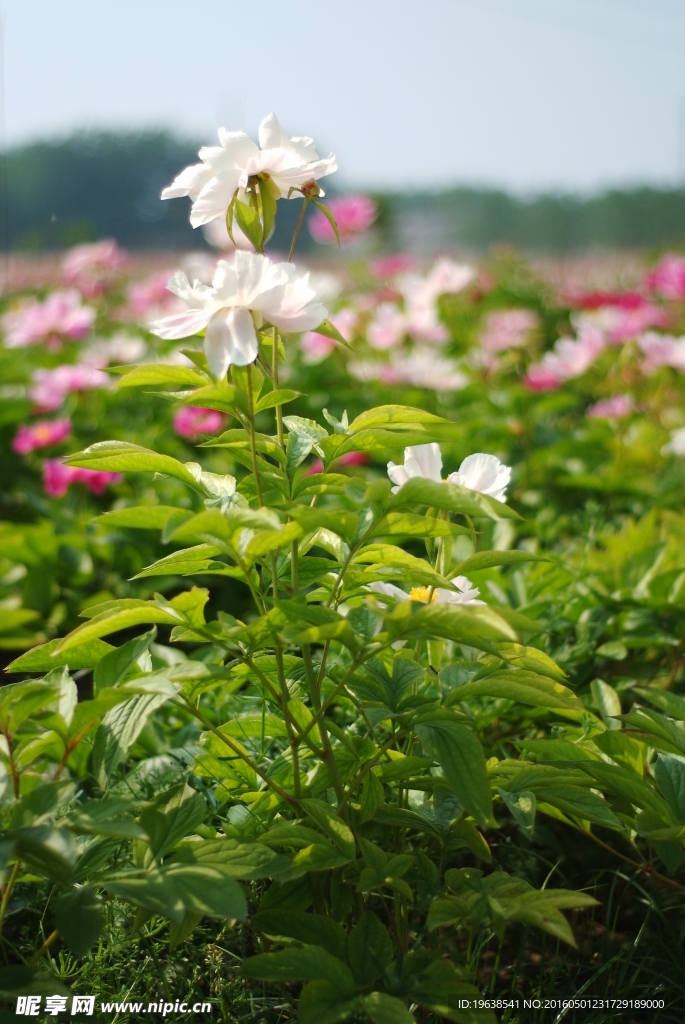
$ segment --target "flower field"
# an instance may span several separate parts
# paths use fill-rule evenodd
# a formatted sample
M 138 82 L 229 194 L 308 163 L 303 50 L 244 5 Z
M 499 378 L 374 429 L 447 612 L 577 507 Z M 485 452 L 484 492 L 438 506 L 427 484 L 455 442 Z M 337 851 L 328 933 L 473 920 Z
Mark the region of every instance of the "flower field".
M 157 1004 L 210 1001 L 212 1020 L 328 1024 L 346 1020 L 380 1024 L 613 1021 L 621 999 L 625 1021 L 682 1021 L 685 870 L 685 259 L 675 254 L 556 267 L 534 266 L 506 251 L 474 264 L 443 254 L 428 265 L 374 249 L 375 205 L 365 196 L 325 199 L 319 181 L 335 170 L 335 156 L 320 159 L 310 139 L 288 139 L 273 114 L 261 124 L 259 143 L 226 131 L 162 195 L 191 197 L 191 220 L 223 251 L 144 257 L 124 254 L 111 240 L 70 250 L 58 261 L 12 262 L 2 297 L 1 394 L 0 645 L 7 678 L 0 694 L 0 784 L 3 814 L 0 989 L 12 1015 L 17 997 L 89 996 Z M 268 248 L 280 203 L 317 207 L 306 226 L 322 249 L 310 266 Z

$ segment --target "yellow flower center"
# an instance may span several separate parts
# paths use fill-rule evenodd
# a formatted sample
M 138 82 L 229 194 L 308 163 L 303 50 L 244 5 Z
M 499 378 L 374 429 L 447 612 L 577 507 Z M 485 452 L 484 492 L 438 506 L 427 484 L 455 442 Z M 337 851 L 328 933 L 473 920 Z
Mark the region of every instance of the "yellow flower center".
M 427 586 L 420 586 L 410 589 L 410 599 L 415 602 L 430 603 L 436 602 L 437 594 L 437 590 L 433 592 L 432 597 L 431 596 L 431 592 L 432 588 Z

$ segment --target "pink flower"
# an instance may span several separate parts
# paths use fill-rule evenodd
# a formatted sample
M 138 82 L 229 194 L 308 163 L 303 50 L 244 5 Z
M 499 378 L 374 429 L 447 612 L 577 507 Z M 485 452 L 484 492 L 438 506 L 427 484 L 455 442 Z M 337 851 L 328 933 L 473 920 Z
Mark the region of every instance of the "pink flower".
M 336 221 L 341 243 L 347 242 L 365 233 L 371 226 L 375 220 L 378 212 L 376 204 L 369 197 L 361 195 L 352 195 L 344 197 L 331 199 L 328 203 L 328 207 Z M 330 244 L 336 242 L 335 234 L 331 225 L 323 213 L 317 210 L 308 222 L 310 233 L 316 241 L 322 244 Z
M 109 379 L 106 373 L 95 367 L 83 364 L 65 364 L 52 370 L 40 369 L 33 374 L 34 386 L 29 389 L 29 396 L 41 411 L 52 411 L 59 408 L 68 394 L 75 391 L 108 386 Z
M 351 375 L 361 381 L 379 381 L 388 387 L 400 383 L 442 392 L 460 390 L 468 384 L 469 380 L 453 360 L 436 356 L 432 349 L 415 349 L 410 353 L 392 352 L 389 363 L 369 361 L 353 361 L 348 364 L 348 369 Z
M 374 348 L 381 350 L 386 350 L 394 347 L 402 341 L 409 329 L 409 319 L 395 303 L 383 302 L 377 308 L 375 314 L 367 329 L 367 338 L 370 345 Z
M 25 455 L 40 448 L 57 444 L 64 440 L 71 433 L 71 422 L 67 419 L 57 419 L 52 421 L 48 420 L 39 421 L 30 426 L 21 425 L 12 445 L 14 451 L 21 455 Z
M 407 273 L 415 268 L 416 262 L 414 258 L 407 254 L 398 254 L 381 257 L 371 262 L 370 266 L 373 273 L 377 278 L 382 279 L 393 277 L 398 274 Z
M 492 355 L 510 348 L 518 347 L 524 344 L 529 334 L 538 324 L 538 319 L 535 313 L 526 309 L 495 310 L 486 317 L 480 340 L 481 345 L 485 352 Z
M 192 440 L 203 434 L 211 434 L 216 433 L 222 429 L 224 423 L 224 419 L 221 413 L 217 411 L 200 407 L 186 406 L 175 413 L 173 421 L 173 426 L 176 433 L 185 438 Z
M 446 342 L 449 337 L 447 330 L 439 321 L 437 303 L 441 295 L 458 293 L 468 286 L 475 278 L 475 273 L 471 267 L 445 258 L 438 260 L 425 277 L 415 274 L 406 274 L 397 279 L 397 285 L 404 299 L 407 320 L 405 331 L 417 340 L 441 343 Z
M 645 333 L 638 340 L 638 345 L 646 357 L 642 367 L 643 371 L 647 374 L 652 374 L 661 366 L 670 366 L 685 373 L 685 337 L 678 338 L 668 335 L 661 335 L 651 331 Z
M 96 243 L 80 245 L 68 250 L 62 261 L 62 276 L 66 284 L 75 285 L 87 298 L 92 298 L 106 291 L 112 280 L 126 262 L 126 255 L 117 245 L 114 239 L 106 239 Z
M 313 330 L 302 335 L 300 346 L 303 353 L 303 361 L 308 364 L 317 364 L 330 355 L 338 342 Z M 355 311 L 349 308 L 344 308 L 329 318 L 334 327 L 338 330 L 344 339 L 349 343 L 352 337 L 358 316 Z
M 367 453 L 361 452 L 349 452 L 344 454 L 335 460 L 336 468 L 347 466 L 352 466 L 365 465 L 369 459 Z M 304 473 L 305 477 L 323 472 L 324 466 L 322 459 L 316 459 L 307 469 Z
M 578 339 L 562 338 L 557 341 L 552 351 L 545 353 L 541 363 L 530 367 L 524 382 L 530 390 L 553 390 L 566 380 L 580 376 L 592 365 L 605 346 L 605 341 L 601 331 L 585 329 Z
M 658 306 L 642 301 L 640 305 L 626 306 L 606 305 L 587 312 L 583 312 L 572 315 L 574 325 L 579 333 L 588 330 L 601 331 L 604 335 L 606 340 L 613 344 L 619 344 L 642 333 L 650 327 L 663 326 L 666 318 L 663 310 Z
M 145 321 L 158 318 L 175 309 L 179 304 L 177 297 L 170 292 L 167 287 L 171 272 L 165 272 L 153 274 L 143 281 L 129 285 L 126 295 L 127 301 L 125 308 L 121 312 L 122 317 L 138 321 Z
M 17 310 L 12 310 L 3 317 L 2 326 L 6 333 L 5 344 L 7 348 L 22 347 L 48 339 L 52 340 L 64 337 L 74 339 L 83 338 L 91 329 L 96 317 L 96 311 L 90 307 L 83 306 L 80 293 L 75 290 L 52 292 L 43 302 L 35 301 Z
M 685 258 L 674 254 L 667 254 L 647 277 L 647 283 L 651 290 L 667 299 L 676 300 L 685 300 Z
M 610 419 L 615 419 L 622 418 L 630 414 L 634 410 L 634 405 L 632 397 L 628 395 L 618 395 L 607 399 L 601 400 L 587 409 L 587 416 L 595 418 Z
M 107 486 L 119 483 L 123 478 L 123 474 L 79 468 L 66 465 L 59 459 L 47 460 L 43 463 L 43 481 L 46 494 L 52 497 L 63 497 L 73 483 L 84 483 L 95 495 L 101 495 Z

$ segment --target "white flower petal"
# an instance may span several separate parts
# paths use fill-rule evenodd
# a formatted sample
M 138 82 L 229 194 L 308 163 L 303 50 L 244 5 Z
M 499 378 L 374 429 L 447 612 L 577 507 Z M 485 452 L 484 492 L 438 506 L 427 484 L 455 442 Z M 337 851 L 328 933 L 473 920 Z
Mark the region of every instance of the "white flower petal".
M 193 336 L 206 327 L 211 315 L 211 311 L 200 309 L 192 309 L 185 312 L 172 315 L 154 322 L 150 325 L 149 330 L 158 337 L 167 340 L 179 340 Z
M 204 348 L 208 364 L 213 374 L 222 380 L 230 365 L 244 366 L 254 361 L 258 354 L 258 343 L 253 320 L 249 310 L 240 308 L 228 310 L 222 310 L 212 318 L 207 331 Z
M 458 472 L 450 474 L 447 479 L 447 483 L 453 483 L 492 497 L 501 502 L 506 500 L 505 492 L 511 476 L 511 469 L 503 464 L 494 456 L 483 453 L 476 453 L 463 460 Z

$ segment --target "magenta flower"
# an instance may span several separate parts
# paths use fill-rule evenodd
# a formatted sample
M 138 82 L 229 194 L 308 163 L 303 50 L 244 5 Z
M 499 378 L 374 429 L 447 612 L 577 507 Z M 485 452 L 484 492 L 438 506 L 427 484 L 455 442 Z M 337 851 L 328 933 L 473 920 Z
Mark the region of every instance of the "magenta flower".
M 365 233 L 375 221 L 378 213 L 377 206 L 369 197 L 361 195 L 352 195 L 344 197 L 331 199 L 328 203 L 328 208 L 335 218 L 340 237 L 341 243 L 348 242 Z M 337 242 L 333 229 L 325 215 L 317 210 L 307 223 L 312 237 L 321 244 L 329 244 Z
M 667 254 L 647 277 L 647 285 L 654 292 L 668 299 L 675 300 L 685 300 L 685 258 L 674 254 Z
M 41 411 L 53 411 L 59 408 L 69 393 L 86 389 L 109 386 L 109 379 L 106 373 L 95 367 L 84 364 L 65 364 L 52 370 L 42 369 L 36 370 L 33 376 L 34 385 L 29 390 L 29 396 Z
M 126 263 L 126 255 L 117 245 L 114 239 L 106 239 L 96 243 L 80 245 L 69 249 L 62 260 L 62 277 L 66 284 L 76 286 L 88 299 L 104 293 L 111 284 L 117 273 Z
M 44 447 L 58 444 L 71 434 L 71 423 L 68 419 L 41 420 L 29 426 L 21 425 L 11 447 L 19 454 L 24 455 Z
M 303 361 L 308 364 L 317 364 L 330 355 L 337 343 L 334 339 L 318 333 L 315 330 L 302 335 L 300 345 L 303 355 Z M 358 316 L 353 309 L 345 308 L 330 317 L 330 321 L 336 328 L 347 342 L 351 340 Z
M 224 420 L 220 412 L 200 407 L 186 406 L 175 413 L 173 421 L 173 426 L 176 433 L 185 438 L 193 440 L 202 434 L 214 434 L 223 428 Z
M 5 346 L 9 348 L 24 347 L 45 340 L 57 342 L 62 338 L 81 339 L 90 332 L 96 317 L 96 311 L 90 307 L 83 306 L 80 293 L 75 290 L 52 292 L 43 302 L 35 301 L 19 309 L 10 311 L 2 319 L 2 327 L 5 332 Z
M 106 487 L 121 482 L 124 474 L 93 470 L 66 465 L 59 459 L 47 460 L 43 463 L 43 481 L 46 494 L 51 497 L 61 497 L 65 495 L 71 485 L 78 482 L 86 485 L 95 495 L 102 495 Z
M 587 416 L 595 418 L 608 419 L 619 419 L 627 416 L 634 410 L 634 405 L 632 397 L 624 394 L 611 397 L 600 401 L 594 404 L 587 409 Z

